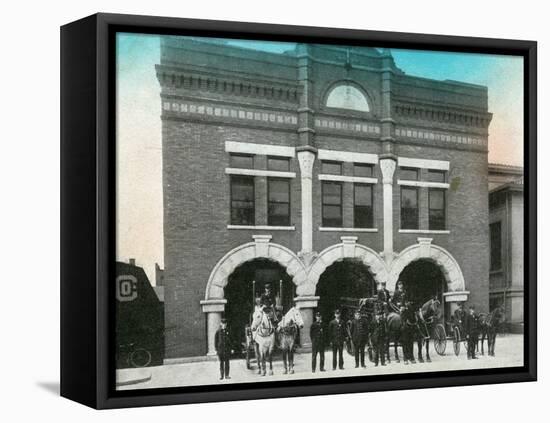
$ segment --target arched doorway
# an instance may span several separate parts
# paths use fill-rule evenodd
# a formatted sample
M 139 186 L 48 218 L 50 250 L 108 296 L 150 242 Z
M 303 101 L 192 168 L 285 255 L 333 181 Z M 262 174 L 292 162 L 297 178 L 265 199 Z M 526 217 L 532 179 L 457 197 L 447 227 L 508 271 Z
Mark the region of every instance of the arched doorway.
M 447 283 L 444 275 L 439 266 L 433 261 L 426 259 L 420 259 L 412 262 L 407 265 L 400 274 L 398 280 L 404 282 L 404 286 L 410 299 L 417 308 L 430 299 L 436 297 L 443 305 L 443 294 L 447 289 Z
M 283 266 L 276 262 L 265 258 L 257 258 L 239 265 L 228 277 L 228 282 L 224 290 L 226 302 L 224 316 L 227 319 L 234 350 L 240 354 L 245 340 L 245 326 L 250 323 L 251 316 L 253 312 L 255 298 L 261 295 L 266 284 L 270 284 L 273 297 L 278 308 L 285 311 L 291 308 L 293 304 L 295 285 Z
M 353 317 L 348 309 L 344 305 L 350 303 L 352 299 L 364 298 L 373 296 L 376 291 L 376 282 L 366 265 L 361 260 L 348 258 L 335 262 L 326 268 L 326 269 L 321 275 L 317 284 L 316 294 L 319 298 L 318 309 L 321 313 L 324 321 L 327 322 L 333 318 L 333 313 L 336 308 L 342 308 L 342 318 L 346 320 Z

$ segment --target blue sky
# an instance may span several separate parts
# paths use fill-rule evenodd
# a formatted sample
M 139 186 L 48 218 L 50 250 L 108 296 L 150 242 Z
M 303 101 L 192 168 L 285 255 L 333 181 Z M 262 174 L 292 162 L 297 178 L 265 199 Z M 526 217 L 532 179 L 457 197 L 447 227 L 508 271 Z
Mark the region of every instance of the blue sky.
M 117 236 L 117 259 L 124 260 L 133 257 L 142 265 L 150 278 L 154 276 L 154 262 L 163 263 L 161 126 L 160 115 L 160 88 L 155 75 L 155 65 L 160 61 L 160 36 L 133 34 L 117 34 L 117 147 L 118 157 L 125 157 L 117 164 L 117 211 L 118 215 Z M 489 130 L 489 161 L 523 166 L 523 62 L 521 57 L 412 50 L 391 49 L 397 67 L 410 75 L 439 80 L 447 79 L 488 86 L 489 110 L 494 115 Z M 294 43 L 285 43 L 233 40 L 229 44 L 252 49 L 280 53 L 294 48 Z

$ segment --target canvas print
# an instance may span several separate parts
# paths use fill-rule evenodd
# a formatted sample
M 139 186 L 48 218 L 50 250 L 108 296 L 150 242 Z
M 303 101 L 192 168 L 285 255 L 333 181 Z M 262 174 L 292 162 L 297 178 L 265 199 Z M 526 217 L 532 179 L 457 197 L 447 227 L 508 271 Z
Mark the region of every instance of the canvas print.
M 112 292 L 116 307 L 116 389 L 125 390 L 355 377 L 524 366 L 523 208 L 523 57 L 360 46 L 127 33 L 116 34 L 116 276 Z

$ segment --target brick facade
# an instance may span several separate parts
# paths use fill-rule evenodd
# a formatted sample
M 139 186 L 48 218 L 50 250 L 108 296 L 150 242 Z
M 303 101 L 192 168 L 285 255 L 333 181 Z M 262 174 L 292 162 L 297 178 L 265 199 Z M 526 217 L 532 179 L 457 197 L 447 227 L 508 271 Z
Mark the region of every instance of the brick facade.
M 449 281 L 448 304 L 467 298 L 481 310 L 488 310 L 489 294 L 487 147 L 488 127 L 491 117 L 487 110 L 487 88 L 451 81 L 435 81 L 408 76 L 396 67 L 389 52 L 366 48 L 302 45 L 284 54 L 273 54 L 178 37 L 164 37 L 162 43 L 161 63 L 156 68 L 161 88 L 163 159 L 165 265 L 166 355 L 168 359 L 205 354 L 210 351 L 209 334 L 224 310 L 223 288 L 228 277 L 223 272 L 236 266 L 236 262 L 264 256 L 285 264 L 296 285 L 297 302 L 307 319 L 319 300 L 315 295 L 316 269 L 323 269 L 334 260 L 350 254 L 363 260 L 380 281 L 385 280 L 391 285 L 392 265 L 414 257 L 431 259 L 442 267 Z M 290 160 L 291 210 L 290 228 L 267 229 L 267 176 L 255 176 L 255 225 L 263 228 L 230 229 L 229 155 L 225 145 L 229 142 L 292 147 L 296 152 Z M 370 231 L 353 229 L 353 183 L 343 183 L 343 230 L 322 230 L 320 165 L 319 150 L 366 154 L 374 156 L 374 224 Z M 400 190 L 398 168 L 388 186 L 393 190 L 391 205 L 384 203 L 381 160 L 398 161 L 400 157 L 447 163 L 446 230 L 438 233 L 428 231 L 427 187 L 419 187 L 420 232 L 400 233 Z M 326 107 L 327 97 L 333 88 L 342 85 L 356 88 L 368 102 L 369 112 Z M 302 203 L 306 176 L 300 166 L 299 154 L 310 154 L 314 158 L 311 182 L 311 217 Z M 393 207 L 392 254 L 383 254 L 385 233 L 384 208 Z M 305 249 L 303 227 L 308 218 L 311 223 L 312 252 Z M 254 170 L 266 171 L 266 153 L 254 156 Z M 353 177 L 352 161 L 343 161 L 343 176 Z M 419 167 L 422 180 L 427 175 L 427 167 Z M 398 255 L 410 246 L 415 246 L 407 256 Z M 322 258 L 318 254 L 331 247 L 335 247 Z M 418 238 L 430 238 L 422 248 Z M 272 237 L 253 239 L 253 235 L 268 235 Z

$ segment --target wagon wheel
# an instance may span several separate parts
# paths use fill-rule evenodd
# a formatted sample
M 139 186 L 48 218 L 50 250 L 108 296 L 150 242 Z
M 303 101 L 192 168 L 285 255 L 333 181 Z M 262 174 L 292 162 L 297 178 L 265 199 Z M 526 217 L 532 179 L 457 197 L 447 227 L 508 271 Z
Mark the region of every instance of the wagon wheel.
M 446 345 L 446 333 L 443 325 L 441 324 L 437 324 L 434 329 L 434 346 L 437 353 L 442 356 L 445 355 Z
M 458 356 L 460 353 L 460 345 L 461 341 L 460 336 L 460 331 L 458 327 L 455 327 L 453 330 L 453 346 L 455 355 Z

